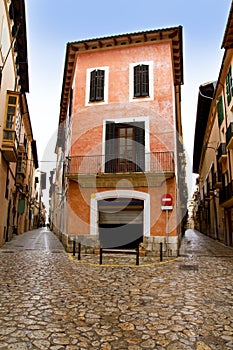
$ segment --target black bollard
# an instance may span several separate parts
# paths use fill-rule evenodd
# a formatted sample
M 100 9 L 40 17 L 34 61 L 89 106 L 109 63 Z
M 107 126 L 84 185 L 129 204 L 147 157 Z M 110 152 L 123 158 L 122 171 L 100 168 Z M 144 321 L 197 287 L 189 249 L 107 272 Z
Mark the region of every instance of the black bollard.
M 81 260 L 81 244 L 79 241 L 78 246 L 78 260 Z
M 136 249 L 136 265 L 139 265 L 139 244 Z
M 163 261 L 163 244 L 164 243 L 160 242 L 160 262 Z
M 75 256 L 76 245 L 76 241 L 74 238 L 73 243 L 73 256 Z
M 100 262 L 99 262 L 101 266 L 102 264 L 102 248 L 100 248 Z

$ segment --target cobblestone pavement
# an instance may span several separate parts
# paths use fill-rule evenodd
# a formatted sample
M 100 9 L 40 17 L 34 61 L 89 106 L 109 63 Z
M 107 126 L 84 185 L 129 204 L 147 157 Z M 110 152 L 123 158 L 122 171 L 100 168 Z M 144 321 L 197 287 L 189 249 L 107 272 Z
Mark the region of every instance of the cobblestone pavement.
M 103 266 L 94 261 L 78 260 L 65 252 L 59 242 L 51 232 L 44 228 L 15 237 L 0 249 L 0 350 L 16 350 L 37 349 L 46 350 L 123 349 L 136 350 L 140 349 L 173 350 L 214 350 L 233 349 L 233 250 L 193 230 L 187 230 L 182 243 L 179 258 L 160 263 L 158 259 L 151 260 L 140 256 L 140 266 L 136 267 L 134 257 L 129 256 L 123 264 L 119 265 L 120 256 L 103 256 Z

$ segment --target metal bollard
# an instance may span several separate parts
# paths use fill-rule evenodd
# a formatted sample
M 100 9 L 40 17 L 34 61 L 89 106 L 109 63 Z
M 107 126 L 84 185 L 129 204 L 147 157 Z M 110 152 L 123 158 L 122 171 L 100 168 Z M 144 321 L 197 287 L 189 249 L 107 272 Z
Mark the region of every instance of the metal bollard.
M 78 260 L 81 260 L 81 244 L 79 241 L 78 246 Z
M 139 265 L 139 245 L 137 246 L 136 257 L 136 265 Z
M 163 261 L 163 244 L 164 243 L 160 242 L 160 262 Z
M 100 248 L 100 260 L 99 264 L 102 265 L 102 248 Z
M 76 239 L 74 239 L 73 242 L 73 256 L 75 256 L 76 244 Z

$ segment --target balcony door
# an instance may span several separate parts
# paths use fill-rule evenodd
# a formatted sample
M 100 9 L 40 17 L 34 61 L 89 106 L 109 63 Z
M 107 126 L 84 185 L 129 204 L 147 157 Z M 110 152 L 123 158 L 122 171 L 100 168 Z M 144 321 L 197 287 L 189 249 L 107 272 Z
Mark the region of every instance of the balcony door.
M 117 137 L 118 143 L 118 148 L 117 163 L 116 172 L 130 172 L 134 171 L 134 161 L 133 163 L 134 155 L 134 132 L 133 127 L 126 126 L 122 126 L 118 128 L 118 139 Z
M 109 173 L 124 172 L 141 172 L 145 170 L 145 129 L 144 122 L 122 123 L 106 122 L 106 131 L 105 154 L 105 172 Z

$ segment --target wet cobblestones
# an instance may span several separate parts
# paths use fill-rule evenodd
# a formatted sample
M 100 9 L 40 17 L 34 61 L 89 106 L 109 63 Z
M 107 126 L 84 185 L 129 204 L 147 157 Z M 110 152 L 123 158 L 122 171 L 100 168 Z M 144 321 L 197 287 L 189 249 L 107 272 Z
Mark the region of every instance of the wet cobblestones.
M 122 349 L 137 350 L 141 349 L 172 350 L 223 350 L 233 349 L 233 250 L 192 231 L 186 234 L 179 258 L 169 262 L 152 261 L 147 258 L 140 257 L 140 266 L 136 266 L 134 257 L 125 258 L 124 264 L 119 265 L 119 256 L 104 256 L 104 264 L 100 266 L 93 256 L 85 257 L 81 262 L 54 245 L 52 251 L 46 248 L 34 250 L 19 248 L 14 248 L 13 244 L 3 246 L 0 252 L 0 350 L 19 350 L 36 349 L 47 350 Z M 198 267 L 198 269 L 184 268 L 184 266 Z

